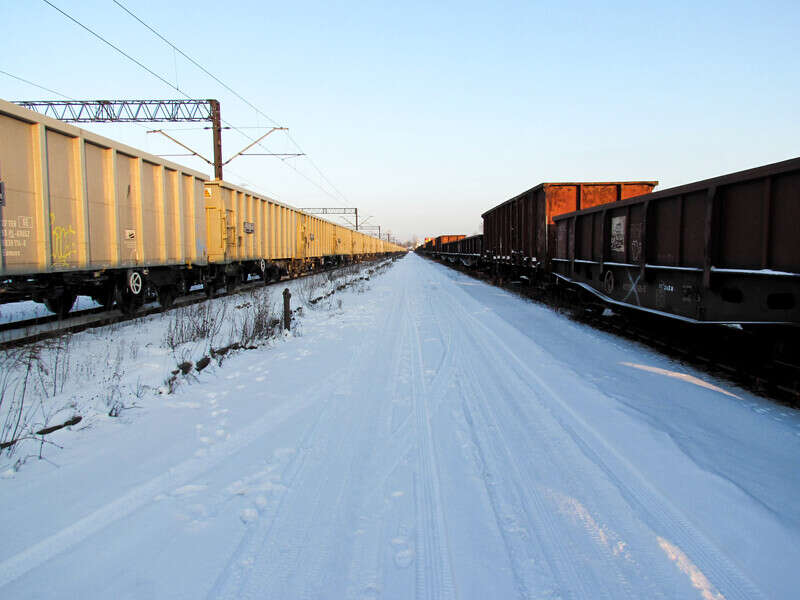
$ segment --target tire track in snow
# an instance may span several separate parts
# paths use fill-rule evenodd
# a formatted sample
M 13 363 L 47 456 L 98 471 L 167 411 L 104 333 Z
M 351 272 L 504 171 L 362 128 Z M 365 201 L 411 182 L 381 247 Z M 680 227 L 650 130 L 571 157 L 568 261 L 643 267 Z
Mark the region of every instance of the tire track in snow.
M 640 471 L 578 413 L 573 409 L 534 371 L 510 349 L 503 338 L 462 307 L 461 313 L 464 318 L 475 325 L 474 331 L 484 332 L 481 337 L 483 345 L 497 356 L 498 362 L 515 366 L 521 374 L 521 380 L 531 380 L 552 401 L 547 407 L 563 429 L 581 449 L 585 456 L 605 473 L 629 504 L 662 539 L 666 539 L 694 561 L 696 568 L 716 586 L 727 600 L 745 600 L 764 597 L 760 590 L 700 531 L 666 498 L 656 490 L 644 474 Z M 453 301 L 453 306 L 460 306 L 459 301 Z M 630 485 L 629 481 L 635 481 L 637 486 Z M 620 473 L 627 473 L 629 477 L 622 477 Z
M 449 334 L 444 349 L 444 355 L 439 362 L 433 380 L 426 385 L 424 377 L 425 371 L 423 348 L 418 326 L 414 318 L 409 318 L 406 325 L 411 328 L 411 339 L 415 342 L 416 360 L 412 361 L 412 388 L 418 448 L 418 468 L 414 475 L 414 494 L 416 509 L 416 544 L 417 552 L 416 575 L 416 598 L 420 600 L 457 598 L 457 594 L 453 578 L 445 520 L 441 500 L 440 483 L 432 435 L 429 399 L 434 399 L 452 379 L 455 354 Z M 437 323 L 443 338 L 445 333 Z
M 469 436 L 476 451 L 481 477 L 498 530 L 506 550 L 515 586 L 523 598 L 540 597 L 542 593 L 558 596 L 576 590 L 576 597 L 619 597 L 620 591 L 633 598 L 625 589 L 603 590 L 603 583 L 587 576 L 575 559 L 580 547 L 565 538 L 563 528 L 559 528 L 549 501 L 539 493 L 540 483 L 530 476 L 520 463 L 517 456 L 533 456 L 536 449 L 531 447 L 525 436 L 518 436 L 510 443 L 502 420 L 497 417 L 494 405 L 505 400 L 486 391 L 487 382 L 478 380 L 477 373 L 490 371 L 485 364 L 476 364 L 472 358 L 474 352 L 464 351 L 458 363 L 457 376 L 461 405 Z M 458 348 L 481 349 L 486 357 L 494 352 L 481 340 L 470 336 L 469 327 L 453 327 L 454 323 L 462 323 L 471 316 L 458 300 L 441 288 L 436 311 L 440 322 L 450 323 L 457 337 L 453 344 Z M 533 572 L 530 562 L 532 551 L 538 551 L 537 559 L 548 566 L 547 573 Z M 493 384 L 503 375 L 500 369 L 491 371 Z M 529 545 L 535 540 L 539 541 L 536 549 Z
M 221 571 L 215 583 L 207 595 L 207 598 L 245 598 L 241 589 L 253 568 L 254 562 L 257 552 L 263 545 L 264 539 L 269 535 L 274 519 L 274 515 L 263 515 L 255 525 L 246 529 L 243 536 L 233 554 L 228 557 L 225 568 Z M 325 416 L 330 405 L 326 402 L 322 409 L 303 435 L 298 450 L 282 471 L 280 481 L 285 487 L 275 512 L 280 511 L 285 503 L 288 489 L 292 488 L 297 477 L 308 455 L 311 439 Z
M 375 327 L 353 354 L 346 370 L 339 373 L 338 379 L 344 389 L 334 400 L 327 402 L 325 414 L 320 414 L 316 424 L 304 438 L 303 461 L 298 461 L 279 505 L 272 515 L 258 522 L 248 531 L 207 597 L 223 599 L 269 597 L 316 598 L 327 592 L 332 594 L 336 583 L 328 580 L 342 569 L 330 569 L 331 563 L 343 562 L 341 542 L 348 537 L 349 529 L 356 518 L 352 516 L 351 499 L 359 483 L 363 458 L 379 436 L 378 422 L 390 423 L 389 419 L 379 415 L 384 403 L 352 395 L 353 381 L 363 381 L 372 372 L 370 360 L 384 341 Z M 387 318 L 387 327 L 400 322 L 396 307 Z
M 387 408 L 378 420 L 379 431 L 378 438 L 385 441 L 367 460 L 360 490 L 357 495 L 363 497 L 360 508 L 359 527 L 354 536 L 352 555 L 348 570 L 348 581 L 347 598 L 376 598 L 380 596 L 385 584 L 385 573 L 384 568 L 389 537 L 387 516 L 393 507 L 386 499 L 388 482 L 414 446 L 411 413 L 396 425 L 394 419 L 396 407 L 401 401 L 410 397 L 408 390 L 411 384 L 411 355 L 408 349 L 407 328 L 399 325 L 408 321 L 407 287 L 403 286 L 399 297 L 394 297 L 395 307 L 398 313 L 397 329 L 386 328 L 390 331 L 402 330 L 392 346 L 391 375 L 388 379 L 388 399 L 381 405 Z
M 484 467 L 484 485 L 508 553 L 516 583 L 523 597 L 531 597 L 533 590 L 541 593 L 542 586 L 557 597 L 596 598 L 637 598 L 623 577 L 617 576 L 620 585 L 609 588 L 606 578 L 599 580 L 593 572 L 582 569 L 583 564 L 604 564 L 603 572 L 611 573 L 617 571 L 605 553 L 594 553 L 588 558 L 581 539 L 575 539 L 563 525 L 549 499 L 541 490 L 541 482 L 521 462 L 518 457 L 538 456 L 540 461 L 551 463 L 555 457 L 549 454 L 541 455 L 541 446 L 534 446 L 527 442 L 524 435 L 517 434 L 510 441 L 508 421 L 499 418 L 492 405 L 503 400 L 486 392 L 484 385 L 474 375 L 478 365 L 465 365 L 462 375 L 466 383 L 462 391 L 464 402 L 464 415 L 480 460 Z M 526 561 L 531 551 L 527 544 L 537 541 L 538 559 L 548 566 L 548 574 L 532 573 Z M 566 476 L 569 472 L 563 468 L 561 475 Z M 518 420 L 516 430 L 525 421 Z

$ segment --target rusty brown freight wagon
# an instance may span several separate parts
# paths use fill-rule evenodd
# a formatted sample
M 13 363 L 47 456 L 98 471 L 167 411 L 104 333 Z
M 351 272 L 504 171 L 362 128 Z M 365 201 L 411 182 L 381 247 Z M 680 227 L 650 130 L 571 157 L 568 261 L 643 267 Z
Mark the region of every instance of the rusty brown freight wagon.
M 651 192 L 658 181 L 628 181 L 624 182 L 578 182 L 542 183 L 482 214 L 484 225 L 483 250 L 485 259 L 499 265 L 508 265 L 517 270 L 532 269 L 545 264 L 548 251 L 548 233 L 554 216 L 568 212 L 619 201 Z
M 466 238 L 458 242 L 459 253 L 478 257 L 482 256 L 483 250 L 483 234 L 478 234 Z
M 697 322 L 736 323 L 800 323 L 800 244 L 796 233 L 800 217 L 800 158 L 782 162 L 653 193 L 619 203 L 556 217 L 557 243 L 553 260 L 553 273 L 565 280 L 580 285 L 609 303 L 629 306 Z
M 457 235 L 444 235 L 436 237 L 434 243 L 434 249 L 440 250 L 444 244 L 448 244 L 448 243 L 462 239 L 467 236 L 459 234 Z
M 170 293 L 174 269 L 205 262 L 205 231 L 203 213 L 203 174 L 89 132 L 0 100 L 0 179 L 4 191 L 0 204 L 1 230 L 0 237 L 0 302 L 30 299 L 45 302 L 53 312 L 68 312 L 78 294 L 88 294 L 103 304 L 109 304 L 115 299 L 123 306 L 135 303 L 147 285 L 155 286 L 159 292 Z
M 443 244 L 441 250 L 441 255 L 452 262 L 458 261 L 467 266 L 473 266 L 478 264 L 482 255 L 483 241 L 483 234 L 478 234 Z

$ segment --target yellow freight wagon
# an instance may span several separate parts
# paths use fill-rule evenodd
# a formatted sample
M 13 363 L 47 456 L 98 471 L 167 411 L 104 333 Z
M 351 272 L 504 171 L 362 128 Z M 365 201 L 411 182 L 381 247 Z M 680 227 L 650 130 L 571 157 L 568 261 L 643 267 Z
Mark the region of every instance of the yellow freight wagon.
M 215 180 L 205 183 L 205 218 L 207 230 L 208 258 L 212 281 L 218 286 L 224 282 L 229 288 L 253 275 L 264 276 L 267 281 L 284 274 L 292 274 L 312 269 L 321 264 L 325 242 L 325 226 L 333 225 L 275 200 L 223 181 Z
M 225 181 L 213 180 L 205 183 L 204 197 L 208 266 L 207 292 L 223 284 L 230 289 L 253 275 L 262 276 L 267 282 L 283 275 L 292 275 L 383 253 L 379 240 L 304 212 Z M 397 253 L 403 250 L 399 248 L 390 250 Z
M 232 287 L 254 275 L 265 281 L 404 249 L 335 224 L 224 181 L 209 181 L 203 174 L 73 126 L 0 100 L 0 303 L 31 299 L 45 303 L 54 313 L 68 313 L 78 294 L 87 295 L 106 306 L 116 305 L 131 314 L 148 298 L 156 297 L 164 307 L 198 283 L 210 294 L 221 285 Z
M 26 299 L 42 300 L 53 312 L 64 313 L 70 309 L 78 293 L 89 295 L 102 303 L 136 304 L 146 286 L 153 285 L 160 291 L 173 283 L 172 268 L 205 263 L 205 227 L 198 227 L 203 211 L 203 174 L 7 102 L 0 100 L 0 179 L 5 191 L 0 207 L 2 226 L 0 237 L 0 301 L 4 302 Z

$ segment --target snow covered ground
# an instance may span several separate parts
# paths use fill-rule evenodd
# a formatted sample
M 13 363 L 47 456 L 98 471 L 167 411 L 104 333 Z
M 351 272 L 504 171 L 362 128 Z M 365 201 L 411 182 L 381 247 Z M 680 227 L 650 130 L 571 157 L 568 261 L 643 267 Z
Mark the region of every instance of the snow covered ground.
M 0 305 L 0 324 L 29 319 L 53 315 L 42 303 L 31 301 L 22 301 Z M 76 311 L 99 307 L 100 305 L 95 302 L 88 296 L 78 296 L 72 310 Z
M 6 465 L 0 484 L 0 598 L 676 598 L 727 599 L 796 598 L 800 582 L 800 415 L 682 366 L 651 351 L 572 322 L 546 309 L 411 254 L 383 273 L 304 311 L 293 335 L 229 357 L 181 383 L 172 394 L 158 393 L 181 351 L 194 362 L 203 348 L 163 345 L 166 317 L 140 324 L 135 356 L 128 346 L 123 377 L 140 379 L 117 394 L 136 408 L 114 418 L 104 416 L 102 402 L 88 424 L 51 434 L 64 449 L 46 448 L 46 461 L 30 459 L 16 471 Z M 96 362 L 110 342 L 96 331 Z

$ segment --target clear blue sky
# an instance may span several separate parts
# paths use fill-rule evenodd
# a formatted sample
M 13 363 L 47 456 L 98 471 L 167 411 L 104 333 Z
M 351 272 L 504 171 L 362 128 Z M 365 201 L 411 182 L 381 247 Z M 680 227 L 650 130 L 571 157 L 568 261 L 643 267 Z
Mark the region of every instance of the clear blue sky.
M 484 210 L 545 180 L 659 179 L 663 188 L 800 155 L 800 2 L 442 2 L 205 2 L 122 0 L 138 16 L 281 125 L 285 127 L 338 191 L 334 191 L 304 157 L 290 162 L 328 194 L 274 158 L 243 157 L 231 163 L 225 177 L 295 206 L 352 206 L 401 237 L 477 232 Z M 40 0 L 0 0 L 0 69 L 75 98 L 178 98 L 183 96 L 109 48 Z M 195 98 L 220 98 L 224 119 L 237 126 L 266 125 L 267 121 L 180 56 L 111 1 L 50 0 Z M 87 127 L 154 153 L 180 152 L 140 126 Z M 0 98 L 10 100 L 58 97 L 0 74 Z M 174 135 L 211 155 L 210 135 L 188 130 Z M 223 153 L 228 156 L 248 143 L 239 133 L 226 132 Z M 297 151 L 283 134 L 275 133 L 268 144 L 273 152 Z M 207 172 L 205 163 L 177 159 Z M 183 128 L 186 124 L 158 124 L 165 128 Z

